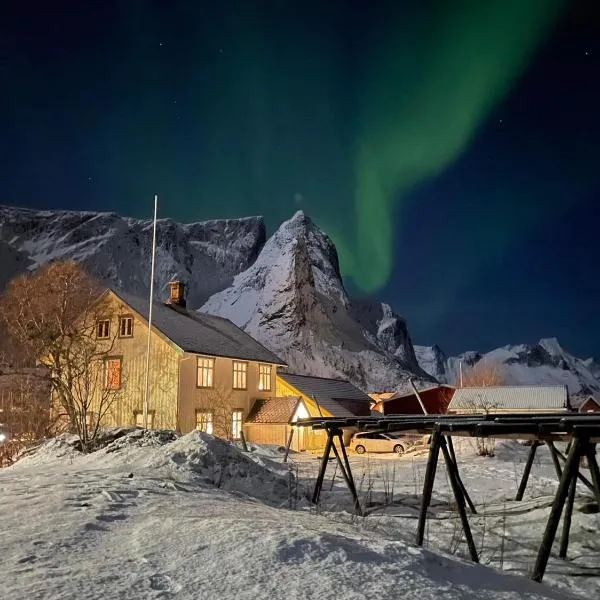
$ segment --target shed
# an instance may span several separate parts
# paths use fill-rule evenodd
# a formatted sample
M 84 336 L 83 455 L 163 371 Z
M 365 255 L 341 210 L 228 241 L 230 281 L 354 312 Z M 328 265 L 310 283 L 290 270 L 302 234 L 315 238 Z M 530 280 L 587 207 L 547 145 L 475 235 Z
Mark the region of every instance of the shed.
M 573 409 L 579 412 L 600 412 L 600 398 L 590 394 L 588 395 L 576 396 L 571 398 L 570 402 Z
M 385 415 L 404 414 L 423 414 L 423 410 L 417 396 L 414 392 L 408 393 L 388 393 L 370 394 L 375 401 L 374 409 Z M 419 390 L 419 395 L 425 407 L 427 414 L 445 414 L 455 389 L 451 386 L 445 385 L 437 385 L 423 390 Z

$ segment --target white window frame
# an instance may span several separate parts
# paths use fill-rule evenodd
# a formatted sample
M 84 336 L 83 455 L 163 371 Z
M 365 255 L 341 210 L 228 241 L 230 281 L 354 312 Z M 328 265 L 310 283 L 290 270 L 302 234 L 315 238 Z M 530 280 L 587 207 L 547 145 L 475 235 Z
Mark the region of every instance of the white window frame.
M 121 338 L 128 338 L 133 337 L 133 317 L 130 315 L 119 316 L 119 323 L 118 336 Z M 126 326 L 125 329 L 129 329 L 129 333 L 123 333 L 123 328 L 125 323 L 129 323 L 129 327 Z
M 232 412 L 232 438 L 235 440 L 241 439 L 241 434 L 243 430 L 244 413 L 242 409 L 234 409 Z
M 135 410 L 134 413 L 134 424 L 139 427 L 144 427 L 144 415 L 143 410 Z M 148 420 L 148 429 L 154 429 L 154 420 L 155 414 L 154 410 L 148 410 L 147 416 Z
M 259 371 L 258 384 L 258 391 L 263 391 L 268 392 L 272 391 L 272 365 L 265 363 L 259 363 L 258 367 Z
M 213 433 L 214 415 L 213 411 L 209 410 L 198 409 L 196 412 L 196 430 L 205 432 L 212 435 Z M 203 419 L 201 418 L 199 424 L 199 416 L 205 417 Z
M 197 377 L 196 388 L 214 388 L 215 357 L 197 356 Z
M 239 361 L 235 360 L 232 361 L 233 369 L 233 377 L 232 386 L 233 390 L 247 390 L 248 362 L 246 361 Z

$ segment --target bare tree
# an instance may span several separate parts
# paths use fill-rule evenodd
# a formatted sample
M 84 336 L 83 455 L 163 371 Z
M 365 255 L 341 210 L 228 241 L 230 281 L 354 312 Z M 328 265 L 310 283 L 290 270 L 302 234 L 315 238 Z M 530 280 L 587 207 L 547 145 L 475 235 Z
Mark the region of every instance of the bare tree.
M 215 387 L 210 389 L 205 390 L 205 396 L 202 402 L 201 410 L 205 410 L 212 414 L 213 431 L 214 435 L 227 439 L 233 439 L 233 413 L 238 407 L 233 405 L 232 400 L 232 391 L 227 389 L 223 386 L 215 385 Z
M 0 319 L 11 338 L 30 363 L 34 362 L 46 368 L 55 406 L 66 420 L 70 430 L 79 436 L 83 450 L 89 450 L 96 439 L 101 420 L 124 388 L 120 372 L 112 371 L 110 359 L 117 333 L 117 327 L 108 327 L 111 334 L 105 335 L 99 329 L 100 322 L 113 320 L 115 316 L 109 303 L 98 302 L 102 289 L 79 265 L 72 261 L 57 261 L 28 274 L 21 275 L 12 280 L 0 302 Z
M 48 435 L 52 427 L 49 396 L 49 384 L 35 373 L 22 372 L 4 367 L 0 372 L 0 427 L 4 440 L 0 445 L 0 467 L 9 465 L 13 462 L 27 449 L 41 439 Z
M 470 368 L 463 370 L 462 381 L 462 386 L 460 378 L 455 383 L 455 387 L 490 387 L 505 385 L 506 379 L 505 374 L 501 366 L 494 362 L 490 362 L 483 360 L 478 362 Z
M 495 387 L 505 385 L 506 378 L 501 366 L 496 363 L 482 360 L 469 369 L 463 371 L 462 378 L 462 385 L 465 387 Z M 476 414 L 489 414 L 497 410 L 498 404 L 489 398 L 489 395 L 482 391 L 465 407 L 467 411 Z M 477 453 L 482 456 L 493 456 L 495 452 L 495 439 L 490 437 L 475 439 Z M 456 384 L 457 388 L 461 386 L 460 379 Z

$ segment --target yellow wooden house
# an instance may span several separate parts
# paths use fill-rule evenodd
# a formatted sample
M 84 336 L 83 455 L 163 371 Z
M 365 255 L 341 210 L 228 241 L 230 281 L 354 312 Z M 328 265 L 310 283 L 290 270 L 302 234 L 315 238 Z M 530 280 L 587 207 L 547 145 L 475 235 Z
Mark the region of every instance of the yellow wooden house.
M 197 428 L 232 440 L 239 438 L 246 418 L 254 401 L 276 397 L 276 368 L 285 365 L 283 361 L 227 319 L 186 309 L 183 283 L 172 281 L 170 300 L 165 303 L 154 302 L 153 307 L 150 351 L 148 424 L 150 428 L 174 429 L 184 433 Z M 104 308 L 98 314 L 107 315 L 96 323 L 96 337 L 110 345 L 110 351 L 105 360 L 105 385 L 116 388 L 115 398 L 101 423 L 106 426 L 143 425 L 143 408 L 146 384 L 149 303 L 147 299 L 108 289 L 98 301 Z

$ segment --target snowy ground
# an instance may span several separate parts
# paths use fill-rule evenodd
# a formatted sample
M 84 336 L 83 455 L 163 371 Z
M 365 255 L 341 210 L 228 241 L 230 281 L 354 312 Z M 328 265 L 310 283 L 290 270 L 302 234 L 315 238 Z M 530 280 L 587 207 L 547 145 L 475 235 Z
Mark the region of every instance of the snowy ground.
M 322 506 L 315 512 L 302 497 L 318 464 L 314 457 L 295 454 L 292 468 L 302 476 L 297 487 L 275 451 L 252 452 L 252 460 L 226 443 L 196 432 L 174 441 L 152 434 L 128 436 L 89 456 L 81 456 L 63 443 L 54 442 L 36 455 L 0 472 L 0 522 L 3 574 L 0 598 L 25 598 L 107 598 L 250 599 L 341 598 L 345 600 L 406 598 L 435 599 L 556 599 L 570 597 L 551 588 L 414 546 L 409 542 L 414 528 L 414 500 L 425 465 L 424 458 L 352 458 L 364 504 L 370 499 L 370 516 L 356 520 L 344 511 L 347 495 L 336 479 L 331 490 L 333 470 L 329 473 Z M 487 540 L 492 538 L 492 501 L 514 494 L 513 460 L 469 458 L 462 474 L 476 501 L 489 494 Z M 597 535 L 597 516 L 576 514 L 574 525 L 573 556 L 579 549 L 598 560 L 598 547 L 585 549 Z M 521 537 L 518 520 L 536 523 L 524 526 L 533 540 L 548 509 L 539 508 L 513 519 L 505 526 L 511 538 Z M 428 536 L 429 548 L 443 547 L 453 527 L 451 518 L 430 521 Z M 587 591 L 587 598 L 599 597 L 589 578 L 571 578 L 570 591 Z M 445 495 L 446 482 L 439 471 L 439 493 L 432 508 L 438 517 L 448 508 Z M 385 494 L 391 495 L 389 472 L 394 472 L 394 506 L 377 506 Z M 528 493 L 549 490 L 554 483 L 536 475 L 536 487 Z M 593 531 L 584 535 L 584 525 Z
M 538 449 L 523 502 L 514 501 L 529 450 L 516 441 L 498 441 L 494 458 L 476 456 L 474 440 L 456 438 L 455 443 L 461 476 L 478 512 L 468 517 L 482 564 L 527 577 L 534 563 L 558 482 L 549 451 L 544 445 Z M 333 520 L 350 520 L 363 530 L 376 531 L 398 539 L 414 540 L 427 457 L 427 450 L 397 458 L 394 454 L 350 455 L 350 460 L 359 495 L 366 517 L 348 517 L 347 512 L 353 511 L 351 497 L 340 474 L 333 465 L 329 467 L 323 489 L 320 510 Z M 591 493 L 579 482 L 571 527 L 568 559 L 564 561 L 557 558 L 562 521 L 558 531 L 553 553 L 543 581 L 552 586 L 586 598 L 600 598 L 600 516 L 582 512 L 593 500 Z M 443 461 L 440 456 L 425 538 L 425 547 L 466 558 L 468 552 Z M 293 458 L 301 477 L 309 486 L 313 484 L 319 465 L 318 457 L 298 453 Z M 590 479 L 589 472 L 583 468 L 583 473 Z

